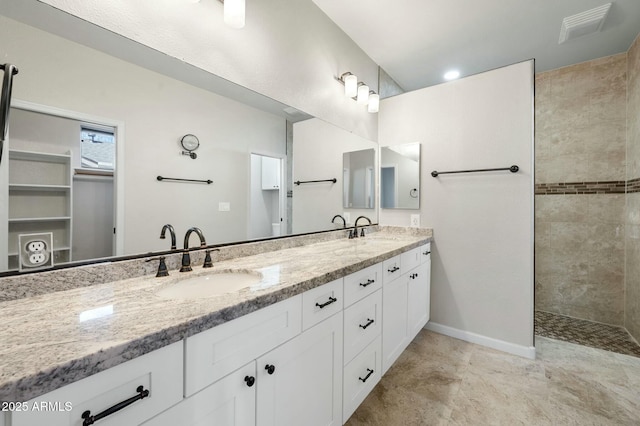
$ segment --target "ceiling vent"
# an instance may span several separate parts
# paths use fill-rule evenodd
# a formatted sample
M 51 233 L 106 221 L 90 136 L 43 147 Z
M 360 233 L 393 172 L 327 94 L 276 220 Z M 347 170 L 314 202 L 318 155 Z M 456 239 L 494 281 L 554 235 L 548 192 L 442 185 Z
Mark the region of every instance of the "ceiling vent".
M 611 6 L 611 2 L 602 6 L 564 18 L 562 24 L 559 40 L 559 44 L 589 34 L 600 31 Z

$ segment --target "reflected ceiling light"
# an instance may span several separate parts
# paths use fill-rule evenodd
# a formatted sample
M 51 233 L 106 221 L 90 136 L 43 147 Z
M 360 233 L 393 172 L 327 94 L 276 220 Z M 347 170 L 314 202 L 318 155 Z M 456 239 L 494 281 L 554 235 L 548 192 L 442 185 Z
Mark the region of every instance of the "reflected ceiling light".
M 379 95 L 377 94 L 372 90 L 371 90 L 369 95 L 368 112 L 373 113 L 377 113 L 379 110 Z
M 224 7 L 224 23 L 233 28 L 240 29 L 245 26 L 245 0 L 222 0 Z
M 460 77 L 460 72 L 457 70 L 451 70 L 447 72 L 444 75 L 445 80 L 452 80 L 456 79 Z
M 369 100 L 369 90 L 370 92 L 369 86 L 362 82 L 360 82 L 358 87 L 357 94 L 357 103 L 363 105 L 367 105 Z

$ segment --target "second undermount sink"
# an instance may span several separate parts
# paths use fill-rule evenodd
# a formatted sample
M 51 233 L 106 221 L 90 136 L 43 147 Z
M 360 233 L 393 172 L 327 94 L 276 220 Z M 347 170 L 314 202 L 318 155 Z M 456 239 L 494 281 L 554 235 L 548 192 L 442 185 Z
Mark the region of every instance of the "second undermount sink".
M 251 286 L 261 281 L 263 277 L 260 273 L 248 271 L 241 271 L 227 270 L 225 271 L 218 271 L 180 280 L 162 289 L 156 293 L 160 297 L 168 299 L 198 299 L 210 297 L 228 293 L 232 293 Z

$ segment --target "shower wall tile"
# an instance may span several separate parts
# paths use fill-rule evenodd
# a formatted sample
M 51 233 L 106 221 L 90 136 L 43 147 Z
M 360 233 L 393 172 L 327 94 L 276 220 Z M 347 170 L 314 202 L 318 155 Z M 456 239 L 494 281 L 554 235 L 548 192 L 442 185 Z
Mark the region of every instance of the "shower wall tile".
M 627 179 L 627 87 L 628 71 L 627 54 L 624 53 L 538 74 L 536 80 L 536 183 L 541 185 L 536 200 L 536 309 L 617 325 L 624 324 L 625 298 L 625 245 L 626 225 L 624 183 Z M 570 191 L 551 190 L 558 183 L 577 183 L 596 188 L 585 192 L 598 192 L 619 181 L 621 189 L 603 194 L 581 194 L 578 188 L 575 194 L 557 194 Z
M 640 340 L 640 192 L 627 192 L 626 224 L 627 225 L 626 240 L 625 282 L 625 326 L 629 332 L 636 340 Z M 632 45 L 628 53 L 628 82 L 627 105 L 627 181 L 640 178 L 640 35 Z
M 624 53 L 538 74 L 536 80 L 536 183 L 618 180 L 625 180 L 627 96 L 627 54 Z

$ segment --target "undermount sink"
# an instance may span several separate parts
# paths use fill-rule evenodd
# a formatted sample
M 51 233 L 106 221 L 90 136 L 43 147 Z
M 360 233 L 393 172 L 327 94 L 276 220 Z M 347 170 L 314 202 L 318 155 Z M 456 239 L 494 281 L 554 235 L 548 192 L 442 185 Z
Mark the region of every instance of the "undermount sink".
M 156 293 L 160 297 L 168 299 L 198 299 L 210 297 L 228 293 L 232 293 L 251 286 L 261 281 L 263 277 L 260 273 L 245 271 L 218 271 L 189 278 L 183 279 L 167 286 Z

